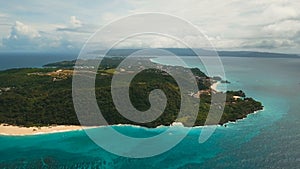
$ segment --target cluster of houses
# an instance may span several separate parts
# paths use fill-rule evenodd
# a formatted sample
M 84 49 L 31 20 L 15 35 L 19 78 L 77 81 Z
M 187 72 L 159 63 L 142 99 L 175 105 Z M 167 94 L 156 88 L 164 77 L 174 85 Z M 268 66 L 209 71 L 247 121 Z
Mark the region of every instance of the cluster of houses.
M 1 88 L 0 89 L 0 95 L 5 92 L 7 92 L 11 90 L 11 87 L 3 87 Z
M 68 78 L 73 75 L 73 70 L 68 70 L 58 69 L 58 70 L 51 72 L 45 73 L 41 72 L 29 73 L 26 75 L 31 75 L 46 76 L 51 76 L 52 78 L 52 80 L 53 82 L 63 80 Z
M 92 66 L 73 66 L 74 69 L 94 69 L 96 67 Z
M 73 70 L 66 70 L 60 69 L 54 72 L 50 72 L 45 75 L 47 75 L 52 77 L 53 78 L 52 80 L 53 82 L 63 80 L 68 78 L 73 75 Z
M 192 92 L 189 94 L 191 96 L 195 98 L 200 98 L 200 96 L 204 94 L 211 95 L 211 91 L 212 92 L 215 90 L 207 89 L 205 90 L 200 90 L 197 92 L 196 93 Z

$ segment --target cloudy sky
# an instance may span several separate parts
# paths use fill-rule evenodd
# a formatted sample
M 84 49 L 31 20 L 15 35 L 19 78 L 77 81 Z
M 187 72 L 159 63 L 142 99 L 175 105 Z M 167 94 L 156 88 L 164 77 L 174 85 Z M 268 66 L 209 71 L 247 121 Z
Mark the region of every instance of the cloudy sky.
M 218 50 L 250 50 L 274 52 L 296 53 L 300 53 L 300 0 L 251 0 L 247 1 L 243 0 L 188 0 L 184 1 L 180 0 L 153 0 L 149 1 L 137 0 L 112 0 L 108 1 L 100 0 L 94 1 L 90 0 L 86 1 L 78 0 L 67 1 L 57 0 L 48 0 L 46 1 L 34 0 L 23 1 L 11 0 L 9 1 L 0 1 L 0 51 L 53 51 L 57 52 L 68 51 L 76 51 L 80 49 L 84 43 L 96 30 L 118 18 L 133 14 L 145 12 L 160 12 L 174 15 L 187 20 L 195 25 L 204 32 L 207 37 Z M 158 43 L 153 41 L 148 43 L 156 43 L 155 47 L 173 47 L 170 43 L 166 43 L 162 40 Z M 138 44 L 132 43 L 125 47 L 146 47 Z M 154 44 L 147 44 L 151 47 Z

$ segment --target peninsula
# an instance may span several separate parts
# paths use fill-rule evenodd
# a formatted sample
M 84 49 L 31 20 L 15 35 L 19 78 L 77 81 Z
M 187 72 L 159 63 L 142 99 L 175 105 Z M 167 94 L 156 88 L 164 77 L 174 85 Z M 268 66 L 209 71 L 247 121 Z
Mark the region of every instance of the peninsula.
M 21 127 L 48 127 L 64 125 L 69 126 L 74 126 L 69 129 L 77 129 L 80 124 L 78 120 L 73 106 L 72 97 L 72 77 L 75 65 L 75 61 L 65 61 L 45 65 L 43 68 L 27 68 L 11 69 L 0 72 L 0 122 L 2 127 L 11 125 Z M 189 94 L 191 99 L 200 101 L 198 116 L 196 121 L 192 126 L 203 126 L 209 110 L 211 102 L 211 95 L 223 93 L 215 90 L 217 83 L 221 83 L 222 79 L 215 77 L 209 77 L 197 68 L 185 68 L 178 66 L 169 66 L 157 64 L 162 70 L 154 69 L 147 69 L 140 71 L 130 84 L 130 98 L 132 103 L 138 110 L 143 111 L 148 110 L 151 106 L 148 99 L 150 93 L 154 88 L 158 88 L 164 91 L 168 99 L 166 108 L 161 116 L 152 122 L 146 123 L 135 123 L 123 117 L 116 109 L 113 103 L 110 86 L 113 75 L 117 73 L 126 75 L 132 73 L 132 66 L 117 69 L 117 65 L 124 59 L 121 57 L 110 57 L 104 59 L 98 69 L 96 77 L 96 92 L 97 101 L 102 113 L 106 120 L 110 125 L 117 124 L 129 124 L 138 125 L 146 127 L 156 127 L 162 125 L 168 126 L 174 123 L 180 109 L 180 92 L 176 81 L 162 69 L 190 69 L 196 78 L 198 85 L 198 91 L 194 91 Z M 220 121 L 218 124 L 222 125 L 228 122 L 244 118 L 248 115 L 263 108 L 261 103 L 246 95 L 243 91 L 226 91 L 226 102 L 224 112 Z M 186 126 L 190 126 L 188 122 L 189 117 L 184 117 L 179 122 Z M 137 58 L 142 63 L 151 62 L 147 58 Z

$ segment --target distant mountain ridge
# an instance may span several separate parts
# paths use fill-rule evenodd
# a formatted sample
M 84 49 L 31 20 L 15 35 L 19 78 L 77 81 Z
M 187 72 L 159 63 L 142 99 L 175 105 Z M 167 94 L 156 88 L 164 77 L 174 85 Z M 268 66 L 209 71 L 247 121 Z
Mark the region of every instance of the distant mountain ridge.
M 258 57 L 279 58 L 300 58 L 300 55 L 294 54 L 275 53 L 267 52 L 244 51 L 243 51 L 217 51 L 218 55 L 222 57 Z M 209 56 L 216 55 L 215 51 L 206 50 L 198 48 L 193 50 L 188 48 L 158 48 L 156 49 L 160 49 L 168 51 L 178 56 L 197 56 L 195 52 L 199 53 L 203 56 Z M 127 56 L 131 54 L 140 50 L 142 49 L 112 49 L 106 54 L 109 56 Z M 96 54 L 103 53 L 103 51 L 94 51 L 93 54 Z M 162 55 L 160 51 L 158 54 Z M 154 55 L 156 54 L 154 50 Z

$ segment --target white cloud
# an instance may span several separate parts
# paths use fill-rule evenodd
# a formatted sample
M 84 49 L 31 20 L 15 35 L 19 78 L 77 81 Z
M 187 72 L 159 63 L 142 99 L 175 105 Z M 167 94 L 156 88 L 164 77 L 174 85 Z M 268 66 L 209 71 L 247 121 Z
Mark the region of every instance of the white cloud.
M 8 17 L 7 14 L 1 13 L 0 14 L 0 19 Z
M 295 45 L 293 41 L 292 40 L 284 39 L 266 39 L 262 40 L 259 40 L 244 42 L 241 47 L 246 48 L 251 48 L 249 49 L 256 48 L 260 48 L 271 49 L 282 48 L 293 47 Z
M 38 31 L 31 27 L 19 21 L 16 21 L 14 25 L 11 28 L 10 35 L 9 33 L 8 37 L 3 39 L 3 46 L 14 49 L 26 47 L 28 48 L 28 47 L 32 48 L 35 46 L 39 45 L 39 43 L 41 36 Z
M 76 16 L 71 16 L 69 22 L 66 24 L 62 26 L 60 26 L 56 29 L 59 31 L 64 31 L 77 32 L 83 25 L 81 21 L 76 18 Z
M 0 29 L 0 36 L 5 38 L 4 42 L 10 39 L 6 38 L 8 31 L 11 34 L 11 24 L 21 16 L 27 22 L 35 26 L 36 33 L 29 33 L 18 31 L 18 37 L 24 36 L 33 41 L 44 38 L 49 39 L 57 45 L 64 37 L 73 43 L 81 43 L 101 25 L 105 25 L 120 17 L 123 17 L 130 14 L 148 12 L 160 12 L 178 16 L 191 22 L 204 32 L 208 38 L 218 48 L 223 50 L 228 49 L 234 49 L 238 50 L 247 47 L 254 47 L 269 50 L 274 47 L 295 45 L 292 47 L 300 52 L 299 40 L 300 35 L 299 30 L 300 14 L 299 10 L 300 6 L 300 0 L 253 0 L 249 1 L 241 0 L 189 0 L 185 1 L 179 0 L 172 0 L 172 2 L 165 0 L 154 0 L 148 1 L 132 0 L 122 1 L 122 4 L 117 1 L 85 3 L 75 0 L 72 4 L 63 1 L 35 2 L 27 2 L 20 5 L 23 9 L 16 10 L 14 2 L 9 2 L 0 7 L 1 12 L 5 13 L 4 17 L 10 16 L 9 22 L 4 22 L 10 26 L 2 26 Z M 176 47 L 176 44 L 162 38 L 159 42 L 152 39 L 147 39 L 134 42 L 137 44 L 129 42 L 125 46 L 136 46 L 167 47 L 171 46 Z M 28 11 L 35 13 L 33 18 L 31 13 L 27 15 Z M 49 34 L 49 36 L 42 34 L 40 30 Z M 193 38 L 189 37 L 192 42 Z M 0 21 L 2 15 L 0 13 Z M 34 38 L 29 36 L 36 36 Z
M 168 37 L 161 36 L 157 35 L 143 35 L 136 37 L 128 38 L 124 41 L 123 41 L 113 48 L 168 48 L 166 47 L 172 48 L 176 48 L 184 47 L 183 44 L 178 41 L 175 40 Z
M 96 26 L 92 24 L 85 24 L 81 21 L 75 16 L 71 16 L 68 24 L 57 26 L 56 31 L 64 32 L 79 33 L 92 33 L 96 30 Z
M 40 33 L 39 35 L 38 31 L 31 27 L 22 23 L 23 22 L 17 21 L 16 21 L 12 28 L 11 32 L 8 38 L 11 39 L 28 38 L 30 38 L 31 39 L 40 37 Z
M 71 16 L 70 19 L 70 24 L 74 27 L 81 27 L 82 26 L 82 22 L 75 17 L 77 16 Z
M 250 1 L 238 0 L 201 0 L 203 1 L 195 0 L 185 1 L 175 0 L 171 3 L 168 1 L 152 0 L 154 1 L 142 1 L 132 0 L 130 1 L 134 8 L 131 12 L 133 13 L 144 12 L 158 12 L 169 13 L 180 17 L 190 21 L 199 27 L 199 29 L 203 30 L 216 47 L 219 48 L 240 49 L 246 46 L 256 46 L 261 49 L 264 48 L 268 50 L 274 47 L 297 45 L 293 41 L 293 37 L 298 31 L 299 26 L 298 21 L 291 21 L 300 18 L 300 13 L 298 9 L 300 8 L 300 1 L 278 0 L 267 0 L 263 1 L 257 0 Z
M 295 9 L 295 6 L 289 6 L 282 4 L 271 4 L 270 6 L 266 8 L 267 9 L 263 11 L 261 18 L 271 21 L 276 21 L 286 19 L 297 18 L 299 15 L 299 13 L 296 7 Z
M 101 16 L 101 20 L 105 23 L 109 23 L 116 19 L 120 18 L 121 17 L 123 16 L 121 15 L 116 14 L 109 12 L 105 12 L 107 13 L 103 13 Z
M 276 37 L 289 38 L 294 37 L 300 30 L 300 20 L 284 20 L 284 21 L 272 24 L 265 26 L 264 26 L 262 30 L 267 34 L 271 35 L 272 37 Z
M 2 39 L 2 48 L 5 50 L 14 50 L 19 51 L 27 50 L 32 51 L 30 50 L 38 51 L 61 50 L 65 50 L 71 48 L 69 47 L 75 45 L 73 44 L 72 44 L 67 40 L 61 37 L 60 37 L 40 31 L 31 26 L 25 24 L 19 21 L 16 21 L 14 25 L 11 28 L 10 33 L 7 37 Z
M 9 34 L 9 29 L 11 26 L 12 25 L 9 20 L 10 18 L 8 14 L 4 13 L 0 13 L 0 37 L 3 37 L 7 36 L 8 32 Z M 1 46 L 1 42 L 0 44 Z

